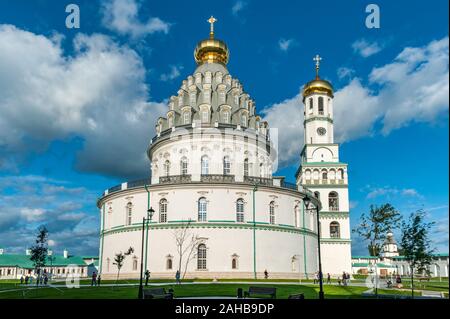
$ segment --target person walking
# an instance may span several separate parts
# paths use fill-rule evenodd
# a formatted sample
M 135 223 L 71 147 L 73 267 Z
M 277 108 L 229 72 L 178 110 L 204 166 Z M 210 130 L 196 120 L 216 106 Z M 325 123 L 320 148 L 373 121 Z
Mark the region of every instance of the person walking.
M 345 270 L 342 275 L 342 281 L 344 286 L 345 286 L 347 285 L 346 278 L 347 280 L 346 275 Z
M 177 284 L 181 284 L 180 277 L 180 272 L 181 271 L 177 270 L 175 275 L 176 283 Z
M 24 281 L 24 277 L 22 275 L 20 279 L 20 284 L 22 285 Z
M 150 274 L 149 270 L 146 270 L 145 273 L 145 286 L 148 286 L 148 282 L 149 280 Z
M 48 282 L 48 277 L 47 273 L 44 273 L 44 276 L 43 281 L 45 286 L 47 286 Z
M 99 274 L 97 278 L 97 286 L 100 287 L 101 281 L 101 275 Z
M 340 287 L 341 285 L 341 278 L 339 277 L 337 278 L 338 284 Z
M 29 279 L 28 275 L 26 275 L 25 278 L 25 285 L 28 285 Z
M 265 279 L 268 279 L 269 275 L 268 277 L 268 273 L 267 268 L 264 272 L 264 275 Z
M 331 284 L 331 277 L 330 273 L 327 273 L 327 284 Z
M 97 275 L 95 271 L 94 271 L 92 275 L 91 286 L 96 286 Z

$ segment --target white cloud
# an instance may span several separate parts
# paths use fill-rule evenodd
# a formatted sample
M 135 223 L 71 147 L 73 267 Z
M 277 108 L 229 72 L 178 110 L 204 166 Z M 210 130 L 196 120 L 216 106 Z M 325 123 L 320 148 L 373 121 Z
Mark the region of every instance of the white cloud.
M 236 1 L 232 7 L 232 14 L 235 16 L 237 16 L 239 12 L 243 10 L 247 5 L 247 2 L 242 1 L 238 0 L 240 1 Z
M 356 41 L 352 44 L 353 51 L 365 58 L 369 57 L 379 52 L 383 49 L 382 45 L 376 42 L 371 43 L 367 41 L 365 39 L 361 39 Z
M 296 43 L 294 39 L 280 39 L 278 43 L 279 47 L 279 49 L 285 52 L 287 51 Z
M 414 122 L 434 123 L 443 114 L 448 113 L 449 103 L 449 70 L 448 65 L 449 39 L 446 37 L 440 40 L 431 42 L 423 47 L 405 48 L 393 61 L 371 71 L 368 78 L 368 86 L 363 84 L 363 79 L 353 77 L 348 84 L 335 92 L 334 105 L 335 141 L 341 143 L 380 133 L 386 135 L 393 131 Z M 288 164 L 298 163 L 298 157 L 303 145 L 303 107 L 301 94 L 264 108 L 263 113 L 264 119 L 268 121 L 271 127 L 280 128 L 279 139 L 281 150 L 279 159 L 281 166 Z M 377 129 L 376 123 L 381 123 L 381 130 Z
M 138 16 L 140 5 L 136 0 L 115 0 L 111 1 L 103 1 L 102 6 L 102 11 L 103 17 L 102 22 L 104 26 L 111 30 L 123 35 L 128 35 L 134 38 L 142 37 L 152 33 L 161 32 L 166 34 L 169 32 L 170 24 L 156 17 L 149 18 L 145 23 L 140 22 Z
M 161 74 L 160 79 L 162 81 L 170 81 L 175 79 L 179 77 L 181 75 L 180 71 L 184 68 L 181 66 L 177 66 L 171 65 L 170 67 L 170 71 L 167 73 Z
M 409 188 L 405 189 L 391 188 L 393 187 L 384 186 L 386 187 L 372 188 L 368 187 L 369 191 L 366 196 L 367 199 L 372 199 L 378 197 L 384 196 L 388 197 L 393 196 L 397 196 L 414 197 L 423 198 L 423 196 L 418 193 L 417 190 Z
M 344 67 L 340 67 L 337 71 L 337 72 L 339 79 L 343 79 L 348 77 L 349 78 L 353 77 L 353 75 L 355 72 L 356 71 L 350 68 Z
M 27 150 L 45 150 L 49 142 L 55 139 L 66 139 L 75 135 L 84 139 L 83 149 L 78 154 L 78 166 L 81 170 L 120 176 L 136 176 L 148 173 L 145 152 L 148 142 L 154 131 L 152 121 L 165 112 L 165 105 L 161 103 L 149 102 L 149 89 L 145 82 L 145 69 L 141 58 L 132 50 L 125 46 L 119 46 L 106 36 L 100 35 L 87 36 L 79 33 L 74 40 L 74 53 L 70 57 L 65 55 L 59 42 L 9 25 L 0 25 L 0 156 L 5 157 L 11 154 L 20 154 Z

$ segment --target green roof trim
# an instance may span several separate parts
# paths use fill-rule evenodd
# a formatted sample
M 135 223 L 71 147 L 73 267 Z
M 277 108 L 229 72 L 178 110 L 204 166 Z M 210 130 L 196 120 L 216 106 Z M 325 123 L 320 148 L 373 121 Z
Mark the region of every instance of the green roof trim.
M 369 264 L 367 263 L 352 263 L 352 267 L 368 267 Z
M 358 256 L 353 256 L 350 258 L 355 259 L 377 259 L 380 257 L 372 256 L 363 256 L 365 255 L 361 256 L 357 255 Z

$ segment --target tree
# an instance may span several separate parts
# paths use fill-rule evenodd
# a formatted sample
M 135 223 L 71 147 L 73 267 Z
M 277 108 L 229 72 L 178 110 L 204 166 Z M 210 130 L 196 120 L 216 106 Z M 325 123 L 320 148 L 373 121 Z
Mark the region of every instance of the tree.
M 41 276 L 41 268 L 45 267 L 48 253 L 48 229 L 44 226 L 39 226 L 38 231 L 37 238 L 34 246 L 30 247 L 31 255 L 30 260 L 32 261 L 35 268 L 35 272 L 37 273 L 38 277 L 36 281 L 36 285 L 39 285 L 40 280 Z
M 365 240 L 369 242 L 368 247 L 370 257 L 371 256 L 379 256 L 383 242 L 388 231 L 399 227 L 401 216 L 395 208 L 388 203 L 378 206 L 370 205 L 370 211 L 367 215 L 363 213 L 360 220 L 360 224 L 352 230 Z
M 431 241 L 429 237 L 429 232 L 434 223 L 434 222 L 425 223 L 426 213 L 423 209 L 411 213 L 407 221 L 402 221 L 402 228 L 401 245 L 403 252 L 403 254 L 409 265 L 411 274 L 411 280 L 412 298 L 414 298 L 414 271 L 420 274 L 428 274 L 428 267 L 432 261 L 432 255 L 434 250 L 431 247 Z
M 189 264 L 197 255 L 196 250 L 200 244 L 204 242 L 204 239 L 200 238 L 196 235 L 190 232 L 192 221 L 189 219 L 186 223 L 182 223 L 182 226 L 174 231 L 174 235 L 176 243 L 178 256 L 178 271 L 182 274 L 181 279 L 184 279 Z
M 127 252 L 123 253 L 121 252 L 116 254 L 114 260 L 113 264 L 117 266 L 118 272 L 116 280 L 116 285 L 117 283 L 120 275 L 120 271 L 123 265 L 125 258 L 130 255 L 134 252 L 134 248 L 130 247 Z

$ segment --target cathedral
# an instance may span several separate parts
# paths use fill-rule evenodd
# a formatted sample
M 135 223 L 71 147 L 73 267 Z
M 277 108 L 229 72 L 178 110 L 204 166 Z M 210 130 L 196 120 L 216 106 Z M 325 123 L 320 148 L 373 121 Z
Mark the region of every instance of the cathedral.
M 278 156 L 268 123 L 257 114 L 255 103 L 238 79 L 228 72 L 229 50 L 226 43 L 216 38 L 214 27 L 215 20 L 212 16 L 208 21 L 211 26 L 209 37 L 196 45 L 194 56 L 197 66 L 194 72 L 182 81 L 180 89 L 169 99 L 167 114 L 155 121 L 156 134 L 150 141 L 147 153 L 150 165 L 149 178 L 124 183 L 106 190 L 97 203 L 101 215 L 99 272 L 104 279 L 115 277 L 118 271 L 114 260 L 117 253 L 129 252 L 120 271 L 122 278 L 139 278 L 141 268 L 150 271 L 152 278 L 173 278 L 178 269 L 184 278 L 263 278 L 266 270 L 271 278 L 312 278 L 319 268 L 318 247 L 320 241 L 322 273 L 336 275 L 352 271 L 347 166 L 339 160 L 339 145 L 334 142 L 333 129 L 333 86 L 319 76 L 320 57 L 316 55 L 316 77 L 302 88 L 304 111 L 304 145 L 300 155 L 295 184 L 286 182 L 283 177 L 274 176 L 272 171 Z

